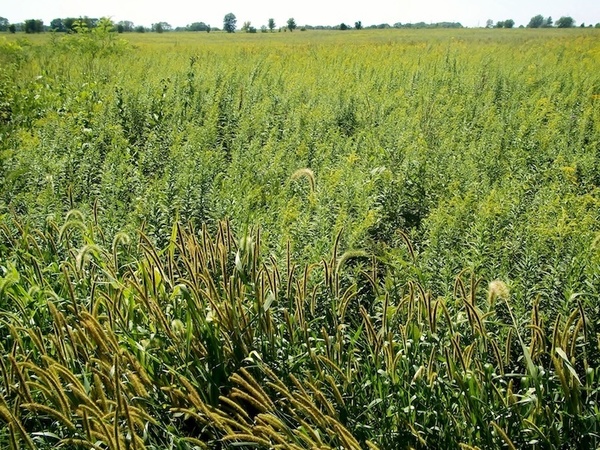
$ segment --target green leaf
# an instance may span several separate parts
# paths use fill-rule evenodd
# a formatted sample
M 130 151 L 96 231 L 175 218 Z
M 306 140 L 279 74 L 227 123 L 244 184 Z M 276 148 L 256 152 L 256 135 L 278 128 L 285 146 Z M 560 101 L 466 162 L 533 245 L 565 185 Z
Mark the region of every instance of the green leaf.
M 576 379 L 579 385 L 581 385 L 581 382 L 574 368 L 571 364 L 566 354 L 562 348 L 558 347 L 557 346 L 556 351 L 556 352 L 561 358 L 564 362 L 565 365 L 574 378 Z

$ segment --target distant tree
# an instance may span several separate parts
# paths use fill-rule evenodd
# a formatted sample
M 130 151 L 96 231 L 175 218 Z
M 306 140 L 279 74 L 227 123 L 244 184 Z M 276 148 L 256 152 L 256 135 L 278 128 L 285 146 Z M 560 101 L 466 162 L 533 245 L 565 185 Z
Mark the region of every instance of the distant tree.
M 497 21 L 495 27 L 498 28 L 504 28 L 505 24 L 505 22 L 503 21 Z
M 268 21 L 268 27 L 271 32 L 276 28 L 275 20 L 273 18 L 269 18 Z
M 249 32 L 249 30 L 251 27 L 251 22 L 249 21 L 245 21 L 242 26 L 241 29 L 241 31 L 245 32 Z
M 544 23 L 541 27 L 548 28 L 553 26 L 553 20 L 551 16 L 549 16 L 549 17 L 545 19 Z
M 362 29 L 363 28 L 362 23 L 361 21 L 356 21 L 355 24 L 355 29 L 358 30 Z
M 294 18 L 289 18 L 287 22 L 287 29 L 291 30 L 289 31 L 291 32 L 295 29 L 297 28 L 296 22 L 295 22 Z
M 166 22 L 161 22 L 153 24 L 151 28 L 153 32 L 161 33 L 172 30 L 172 26 Z
M 573 18 L 569 16 L 563 16 L 557 20 L 556 24 L 558 28 L 570 28 L 574 26 L 575 22 Z
M 600 28 L 600 22 L 595 24 L 595 28 Z
M 515 24 L 514 20 L 510 19 L 504 21 L 504 28 L 513 28 Z
M 145 27 L 140 25 L 140 26 L 135 27 L 135 32 L 140 33 L 144 33 L 146 31 Z
M 43 20 L 30 19 L 25 21 L 24 26 L 25 24 L 25 32 L 29 34 L 32 33 L 38 33 L 42 32 L 44 28 L 43 25 Z
M 229 13 L 224 16 L 223 27 L 224 31 L 231 33 L 235 32 L 237 20 L 235 15 L 233 13 Z
M 62 19 L 63 24 L 66 31 L 69 32 L 73 31 L 73 26 L 77 19 L 73 18 L 64 18 L 66 19 Z
M 486 28 L 492 28 L 494 24 L 493 20 L 489 19 L 486 22 Z
M 9 32 L 13 34 L 16 33 L 16 28 L 15 24 L 10 24 L 8 28 Z
M 121 27 L 122 28 L 122 32 L 133 32 L 135 27 L 133 22 L 129 21 L 121 21 L 117 23 L 117 28 Z
M 186 31 L 190 31 L 200 32 L 209 31 L 211 27 L 203 22 L 194 22 L 186 27 Z
M 8 30 L 10 25 L 9 20 L 3 17 L 0 17 L 0 31 L 4 32 Z
M 261 31 L 262 33 L 266 33 L 268 30 L 267 26 L 263 25 L 261 27 Z
M 533 17 L 532 17 L 530 21 L 527 26 L 529 28 L 539 28 L 543 26 L 545 22 L 544 17 L 541 15 L 537 15 Z
M 63 19 L 57 18 L 53 19 L 50 23 L 50 28 L 52 31 L 61 32 L 65 32 L 67 31 L 62 20 Z

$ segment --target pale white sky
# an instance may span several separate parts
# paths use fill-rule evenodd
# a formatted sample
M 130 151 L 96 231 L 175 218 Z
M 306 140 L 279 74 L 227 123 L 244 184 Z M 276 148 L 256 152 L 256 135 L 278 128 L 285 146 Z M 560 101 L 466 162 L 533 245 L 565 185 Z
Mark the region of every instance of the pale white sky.
M 236 15 L 239 28 L 245 20 L 257 27 L 267 24 L 268 18 L 274 18 L 278 26 L 284 26 L 288 18 L 293 17 L 298 25 L 334 25 L 344 22 L 350 25 L 360 19 L 364 26 L 383 23 L 436 22 L 444 21 L 459 22 L 468 27 L 484 26 L 488 18 L 494 21 L 513 19 L 517 25 L 526 25 L 532 16 L 541 14 L 545 17 L 550 16 L 556 21 L 561 16 L 570 16 L 575 19 L 576 25 L 600 22 L 600 0 L 378 0 L 300 0 L 295 2 L 268 0 L 222 0 L 218 1 L 190 0 L 145 1 L 141 0 L 1 0 L 0 5 L 0 15 L 15 23 L 30 19 L 42 19 L 46 25 L 54 18 L 87 16 L 92 17 L 109 16 L 115 21 L 129 20 L 138 25 L 150 26 L 154 22 L 165 21 L 175 27 L 201 21 L 222 28 L 224 14 L 232 12 Z

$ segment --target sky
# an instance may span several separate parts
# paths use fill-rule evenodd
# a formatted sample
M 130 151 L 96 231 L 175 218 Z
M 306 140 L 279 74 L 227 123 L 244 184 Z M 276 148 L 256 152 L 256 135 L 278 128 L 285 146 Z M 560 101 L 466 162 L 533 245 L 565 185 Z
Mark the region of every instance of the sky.
M 137 25 L 149 26 L 157 22 L 167 22 L 174 27 L 187 25 L 193 22 L 202 22 L 221 28 L 224 15 L 231 12 L 236 15 L 238 28 L 247 20 L 257 28 L 268 23 L 268 18 L 274 18 L 277 26 L 284 26 L 288 18 L 293 17 L 298 25 L 336 25 L 341 23 L 352 24 L 360 20 L 364 26 L 386 23 L 446 22 L 459 22 L 468 27 L 485 26 L 487 19 L 495 21 L 513 19 L 517 25 L 527 25 L 531 17 L 540 14 L 546 17 L 551 16 L 555 21 L 562 16 L 570 16 L 575 19 L 576 25 L 600 23 L 600 0 L 376 0 L 300 0 L 295 2 L 270 0 L 222 0 L 218 1 L 198 0 L 161 0 L 0 0 L 0 17 L 5 17 L 12 23 L 18 23 L 28 19 L 42 19 L 46 25 L 56 18 L 88 16 L 97 18 L 110 17 L 115 21 L 128 20 Z

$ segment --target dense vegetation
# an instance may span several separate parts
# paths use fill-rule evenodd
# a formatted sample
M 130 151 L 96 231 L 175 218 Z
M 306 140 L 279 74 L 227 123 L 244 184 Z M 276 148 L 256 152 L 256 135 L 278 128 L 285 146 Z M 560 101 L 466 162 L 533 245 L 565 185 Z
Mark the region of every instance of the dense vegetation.
M 598 378 L 600 374 L 600 43 L 597 30 L 500 30 L 320 32 L 228 35 L 206 34 L 128 35 L 124 41 L 105 26 L 65 36 L 35 36 L 31 42 L 12 37 L 0 40 L 0 446 L 14 448 L 230 448 L 592 448 L 598 447 Z

